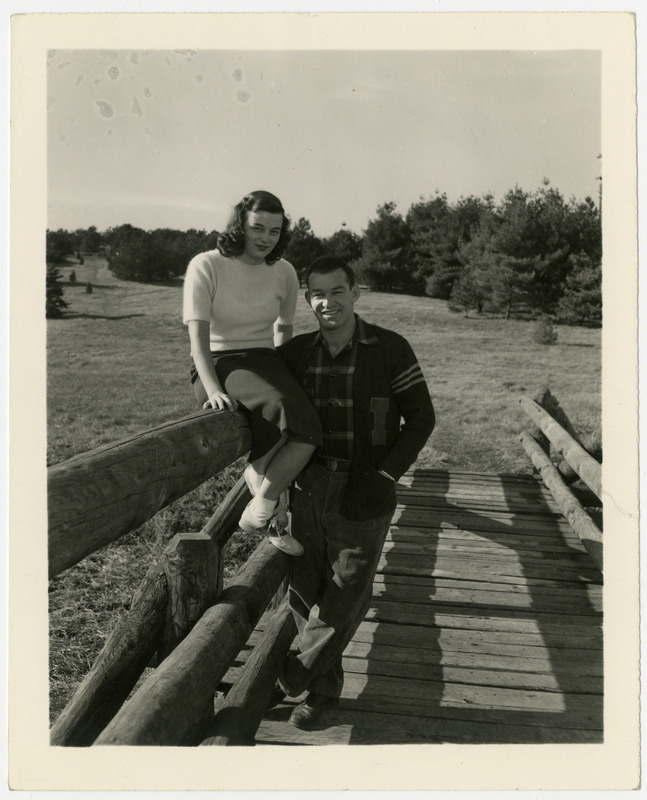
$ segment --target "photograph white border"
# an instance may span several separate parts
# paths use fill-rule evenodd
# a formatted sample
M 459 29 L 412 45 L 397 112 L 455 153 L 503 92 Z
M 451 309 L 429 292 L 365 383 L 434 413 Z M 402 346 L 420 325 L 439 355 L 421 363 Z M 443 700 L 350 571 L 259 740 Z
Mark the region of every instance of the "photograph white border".
M 636 788 L 639 778 L 639 630 L 637 394 L 637 261 L 635 57 L 634 17 L 627 13 L 477 13 L 275 14 L 270 35 L 266 14 L 101 14 L 17 15 L 12 24 L 10 327 L 10 468 L 9 767 L 11 788 L 35 790 L 390 790 L 615 790 Z M 523 49 L 527 50 L 590 49 L 602 50 L 603 256 L 603 396 L 605 556 L 605 742 L 599 745 L 453 745 L 333 746 L 321 748 L 150 748 L 132 747 L 60 748 L 48 746 L 46 469 L 45 464 L 45 399 L 46 393 L 44 285 L 34 264 L 44 264 L 46 216 L 46 54 L 48 49 L 176 49 L 183 46 L 195 49 Z

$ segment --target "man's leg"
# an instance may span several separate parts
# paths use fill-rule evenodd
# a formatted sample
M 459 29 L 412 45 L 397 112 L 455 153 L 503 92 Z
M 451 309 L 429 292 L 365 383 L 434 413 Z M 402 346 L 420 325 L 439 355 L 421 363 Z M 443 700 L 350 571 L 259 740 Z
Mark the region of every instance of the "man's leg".
M 304 549 L 303 555 L 291 563 L 289 589 L 289 600 L 299 634 L 307 622 L 311 608 L 315 605 L 322 593 L 325 583 L 327 567 L 325 534 L 321 522 L 321 505 L 327 489 L 326 480 L 319 480 L 320 476 L 308 474 L 315 471 L 309 469 L 302 486 L 295 490 L 292 507 L 291 533 L 302 545 Z
M 308 470 L 302 489 L 296 492 L 293 507 L 293 535 L 304 545 L 305 554 L 292 565 L 290 602 L 299 633 L 299 654 L 297 659 L 288 659 L 284 678 L 299 692 L 306 688 L 329 697 L 340 697 L 343 681 L 341 655 L 363 618 L 371 601 L 373 580 L 392 515 L 373 520 L 356 522 L 345 519 L 337 512 L 346 484 L 346 476 L 313 466 Z
M 327 554 L 332 568 L 328 574 L 323 594 L 318 606 L 313 607 L 300 640 L 300 659 L 313 675 L 308 686 L 311 692 L 332 697 L 340 697 L 343 686 L 342 654 L 364 618 L 371 602 L 374 578 L 392 517 L 388 515 L 371 521 L 349 521 L 338 515 L 336 520 L 331 520 L 327 538 Z M 331 636 L 326 634 L 332 628 Z

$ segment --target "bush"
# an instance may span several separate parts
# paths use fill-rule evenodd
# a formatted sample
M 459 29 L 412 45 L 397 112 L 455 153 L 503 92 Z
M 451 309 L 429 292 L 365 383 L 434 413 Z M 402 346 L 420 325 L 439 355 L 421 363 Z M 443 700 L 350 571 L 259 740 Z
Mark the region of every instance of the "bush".
M 556 343 L 558 337 L 551 318 L 548 314 L 542 314 L 533 327 L 533 338 L 536 343 L 544 345 L 552 345 Z

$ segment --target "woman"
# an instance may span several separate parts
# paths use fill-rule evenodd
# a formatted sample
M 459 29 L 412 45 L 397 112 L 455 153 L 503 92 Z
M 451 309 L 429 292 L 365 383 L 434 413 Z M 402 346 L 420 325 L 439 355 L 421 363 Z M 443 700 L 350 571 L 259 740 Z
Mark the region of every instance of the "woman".
M 274 348 L 291 339 L 298 289 L 298 280 L 294 268 L 281 257 L 289 241 L 289 222 L 279 199 L 266 191 L 254 191 L 235 206 L 225 232 L 217 239 L 217 249 L 196 256 L 189 264 L 184 283 L 183 320 L 188 327 L 193 361 L 192 380 L 196 397 L 204 408 L 233 411 L 240 406 L 248 413 L 252 442 L 245 478 L 253 496 L 238 523 L 243 531 L 265 533 L 276 547 L 292 555 L 300 555 L 304 548 L 284 530 L 276 510 L 281 493 L 306 465 L 322 438 L 319 420 L 308 399 L 286 369 Z

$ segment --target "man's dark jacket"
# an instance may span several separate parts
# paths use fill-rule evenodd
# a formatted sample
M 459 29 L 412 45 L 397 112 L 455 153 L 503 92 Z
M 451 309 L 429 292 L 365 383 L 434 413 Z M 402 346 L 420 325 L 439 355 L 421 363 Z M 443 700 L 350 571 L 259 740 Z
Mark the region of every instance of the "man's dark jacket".
M 357 341 L 357 357 L 353 383 L 354 415 L 354 445 L 348 483 L 339 512 L 348 519 L 365 520 L 377 518 L 392 512 L 396 506 L 395 484 L 377 470 L 383 470 L 397 481 L 415 460 L 434 428 L 435 415 L 427 386 L 414 353 L 407 340 L 397 333 L 362 321 L 367 335 L 366 341 Z M 297 336 L 277 349 L 297 381 L 302 386 L 313 349 L 321 339 L 319 330 Z

